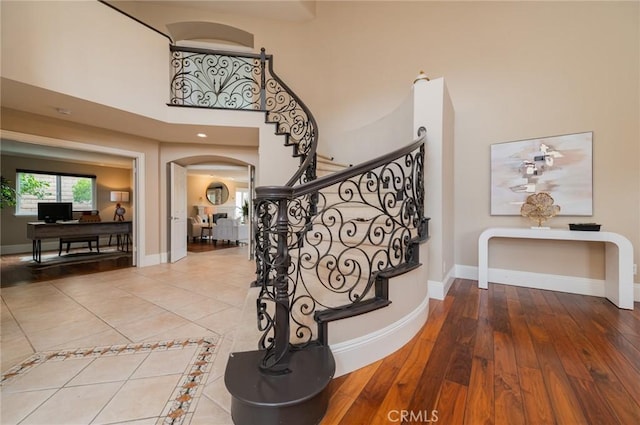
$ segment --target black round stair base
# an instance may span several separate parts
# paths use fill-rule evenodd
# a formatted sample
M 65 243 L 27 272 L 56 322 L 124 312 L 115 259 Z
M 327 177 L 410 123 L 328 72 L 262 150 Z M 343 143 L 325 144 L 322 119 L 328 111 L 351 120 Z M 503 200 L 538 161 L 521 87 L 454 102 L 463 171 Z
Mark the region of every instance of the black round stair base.
M 266 374 L 258 368 L 266 351 L 239 352 L 230 354 L 225 373 L 225 384 L 232 396 L 231 407 L 231 415 L 235 425 L 315 425 L 319 423 L 326 412 L 328 401 L 327 387 L 335 372 L 335 362 L 329 347 L 317 345 L 290 351 L 289 373 L 277 375 Z

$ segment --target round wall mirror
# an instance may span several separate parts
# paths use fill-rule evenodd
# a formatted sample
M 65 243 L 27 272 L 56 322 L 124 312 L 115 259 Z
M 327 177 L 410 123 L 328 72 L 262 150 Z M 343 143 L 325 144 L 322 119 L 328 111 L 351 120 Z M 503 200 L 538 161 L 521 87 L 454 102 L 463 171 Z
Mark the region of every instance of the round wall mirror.
M 208 185 L 206 192 L 206 196 L 210 203 L 214 205 L 220 205 L 226 203 L 228 199 L 229 195 L 229 191 L 227 187 L 224 183 L 219 182 L 215 182 Z

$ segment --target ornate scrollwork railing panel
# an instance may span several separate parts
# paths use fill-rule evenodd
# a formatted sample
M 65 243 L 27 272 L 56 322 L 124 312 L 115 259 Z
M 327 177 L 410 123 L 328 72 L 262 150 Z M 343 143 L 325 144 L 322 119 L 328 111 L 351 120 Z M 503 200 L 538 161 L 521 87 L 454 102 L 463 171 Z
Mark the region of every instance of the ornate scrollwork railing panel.
M 174 105 L 214 108 L 249 110 L 261 110 L 261 94 L 260 78 L 263 71 L 259 57 L 251 56 L 231 56 L 227 54 L 199 51 L 173 50 L 171 64 L 172 71 L 170 103 Z
M 278 133 L 287 135 L 287 144 L 294 146 L 294 154 L 300 157 L 301 166 L 283 187 L 259 188 L 256 192 L 254 233 L 256 237 L 256 282 L 261 288 L 257 301 L 258 327 L 262 334 L 259 345 L 266 352 L 261 368 L 279 373 L 286 370 L 290 344 L 304 345 L 315 341 L 319 334 L 313 317 L 317 309 L 346 310 L 380 296 L 375 276 L 413 261 L 414 242 L 424 231 L 424 131 L 414 144 L 345 171 L 316 180 L 316 148 L 318 136 L 317 124 L 309 110 L 273 71 L 273 59 L 262 50 L 260 54 L 238 54 L 172 47 L 171 105 L 264 111 L 268 121 L 276 124 Z
M 413 244 L 422 237 L 424 218 L 424 132 L 420 140 L 381 159 L 294 188 L 286 199 L 286 209 L 281 210 L 286 222 L 286 237 L 279 239 L 280 243 L 286 242 L 286 246 L 274 251 L 275 240 L 271 229 L 276 228 L 273 207 L 270 220 L 256 221 L 256 234 L 261 235 L 260 246 L 271 245 L 260 258 L 258 281 L 265 295 L 260 298 L 259 318 L 268 310 L 274 311 L 279 304 L 275 299 L 275 280 L 271 265 L 285 260 L 289 316 L 286 330 L 279 329 L 277 321 L 266 315 L 260 329 L 266 331 L 260 346 L 268 351 L 267 357 L 275 357 L 270 352 L 275 350 L 273 334 L 285 332 L 290 344 L 301 346 L 314 342 L 319 336 L 313 313 L 319 309 L 346 310 L 367 300 L 381 296 L 375 283 L 377 275 L 409 263 L 413 257 Z M 269 189 L 258 195 L 258 205 L 266 205 Z M 317 198 L 312 210 L 308 201 L 310 195 Z
M 277 124 L 279 132 L 288 134 L 290 144 L 296 145 L 296 154 L 301 155 L 303 159 L 309 154 L 316 133 L 315 122 L 309 118 L 308 111 L 302 107 L 295 97 L 275 78 L 268 78 L 265 86 L 267 117 L 268 121 Z
M 317 124 L 311 112 L 295 94 L 273 71 L 273 58 L 262 49 L 260 54 L 243 54 L 172 46 L 171 69 L 172 73 L 170 101 L 171 105 L 227 109 L 263 111 L 267 113 L 267 122 L 276 123 L 278 134 L 287 134 L 287 144 L 294 146 L 294 155 L 300 158 L 300 167 L 286 185 L 290 186 L 311 181 L 316 178 L 316 161 L 315 154 L 318 136 Z

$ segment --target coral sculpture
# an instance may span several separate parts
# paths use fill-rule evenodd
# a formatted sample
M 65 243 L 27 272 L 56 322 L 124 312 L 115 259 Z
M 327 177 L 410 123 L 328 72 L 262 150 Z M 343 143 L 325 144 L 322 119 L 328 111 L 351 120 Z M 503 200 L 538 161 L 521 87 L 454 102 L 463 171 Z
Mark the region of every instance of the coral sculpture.
M 560 212 L 560 206 L 554 204 L 554 199 L 547 193 L 541 192 L 531 195 L 529 195 L 521 208 L 521 215 L 537 222 L 538 227 L 542 227 L 543 222 L 556 215 Z

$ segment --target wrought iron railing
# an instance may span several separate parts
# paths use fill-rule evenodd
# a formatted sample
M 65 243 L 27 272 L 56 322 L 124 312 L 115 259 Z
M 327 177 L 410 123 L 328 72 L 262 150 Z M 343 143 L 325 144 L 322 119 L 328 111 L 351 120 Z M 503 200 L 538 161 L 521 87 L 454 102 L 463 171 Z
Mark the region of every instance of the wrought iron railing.
M 202 49 L 171 46 L 171 105 L 218 109 L 230 109 L 266 112 L 266 122 L 276 124 L 276 133 L 285 135 L 286 140 L 285 144 L 293 147 L 293 155 L 300 158 L 300 167 L 286 184 L 287 186 L 312 181 L 316 176 L 316 151 L 318 132 L 316 121 L 306 106 L 280 78 L 273 72 L 273 58 L 262 49 L 260 54 L 224 52 Z
M 260 187 L 256 189 L 254 228 L 255 237 L 256 283 L 261 288 L 257 301 L 258 327 L 261 333 L 259 349 L 266 351 L 260 367 L 268 373 L 286 372 L 292 351 L 313 344 L 327 345 L 327 322 L 364 313 L 389 304 L 387 281 L 390 276 L 410 269 L 418 264 L 417 244 L 428 237 L 427 221 L 424 217 L 424 143 L 426 131 L 422 128 L 416 141 L 410 145 L 382 157 L 316 180 L 317 125 L 307 106 L 273 73 L 273 58 L 262 49 L 260 54 L 241 54 L 172 46 L 171 105 L 203 108 L 260 111 L 266 113 L 266 122 L 276 123 L 276 133 L 285 135 L 287 145 L 293 146 L 295 156 L 300 156 L 300 167 L 285 185 L 276 187 Z
M 425 129 L 421 127 L 418 139 L 410 145 L 379 158 L 296 187 L 257 187 L 255 231 L 256 241 L 257 283 L 261 289 L 257 301 L 258 327 L 262 334 L 258 348 L 265 350 L 262 369 L 277 373 L 286 370 L 291 350 L 315 343 L 327 344 L 326 322 L 363 313 L 390 304 L 386 280 L 390 275 L 408 270 L 418 264 L 417 244 L 428 237 L 427 221 L 424 217 L 424 175 Z M 318 200 L 313 211 L 307 199 L 310 195 Z

